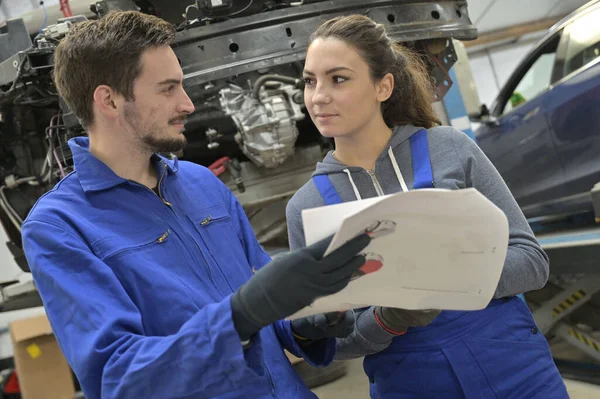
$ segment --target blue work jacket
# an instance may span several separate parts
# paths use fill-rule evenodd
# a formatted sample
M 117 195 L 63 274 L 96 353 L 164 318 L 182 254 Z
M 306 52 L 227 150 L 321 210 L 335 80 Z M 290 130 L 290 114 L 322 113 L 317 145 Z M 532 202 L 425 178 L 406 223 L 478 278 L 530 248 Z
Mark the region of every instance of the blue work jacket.
M 314 398 L 285 356 L 283 348 L 317 366 L 331 362 L 335 352 L 335 340 L 320 340 L 305 352 L 294 342 L 289 321 L 280 321 L 263 329 L 245 350 L 234 327 L 230 303 L 230 296 L 270 259 L 256 240 L 249 222 L 238 200 L 212 172 L 196 164 L 153 156 L 153 162 L 158 172 L 160 197 L 149 188 L 118 176 L 89 152 L 88 138 L 80 137 L 69 141 L 76 169 L 38 201 L 23 225 L 23 243 L 26 256 L 58 343 L 78 378 L 87 399 L 108 398 L 150 399 L 155 398 Z

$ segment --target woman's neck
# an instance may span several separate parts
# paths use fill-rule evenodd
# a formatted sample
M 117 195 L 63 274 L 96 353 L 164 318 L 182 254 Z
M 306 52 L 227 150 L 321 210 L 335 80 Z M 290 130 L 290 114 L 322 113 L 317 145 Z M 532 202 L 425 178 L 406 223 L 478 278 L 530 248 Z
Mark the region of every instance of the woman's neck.
M 348 166 L 352 166 L 361 167 L 368 170 L 373 170 L 378 157 L 388 144 L 393 132 L 381 119 L 381 123 L 375 123 L 351 135 L 335 138 L 335 148 L 334 157 L 342 163 Z

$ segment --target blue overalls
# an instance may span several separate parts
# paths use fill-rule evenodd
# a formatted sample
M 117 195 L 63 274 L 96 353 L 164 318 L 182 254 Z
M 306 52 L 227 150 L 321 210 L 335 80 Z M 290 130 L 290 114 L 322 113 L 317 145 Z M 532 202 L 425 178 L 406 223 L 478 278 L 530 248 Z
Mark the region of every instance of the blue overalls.
M 364 368 L 370 382 L 370 391 L 372 398 L 472 398 L 477 399 L 540 398 L 549 399 L 568 398 L 565 386 L 552 358 L 547 341 L 538 329 L 526 304 L 516 296 L 491 300 L 487 308 L 479 311 L 443 311 L 429 326 L 411 328 L 403 335 L 394 338 L 390 346 L 382 352 L 365 357 Z M 430 188 L 434 187 L 426 130 L 421 130 L 410 137 L 410 141 L 414 174 L 414 189 Z M 327 175 L 313 176 L 313 181 L 327 205 L 342 203 L 341 198 Z

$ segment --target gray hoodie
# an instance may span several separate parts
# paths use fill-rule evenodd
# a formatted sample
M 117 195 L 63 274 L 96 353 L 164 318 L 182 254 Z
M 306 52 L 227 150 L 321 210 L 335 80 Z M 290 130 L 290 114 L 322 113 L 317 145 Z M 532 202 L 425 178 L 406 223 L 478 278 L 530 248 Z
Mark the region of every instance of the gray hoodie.
M 542 288 L 546 283 L 549 273 L 548 257 L 539 245 L 518 205 L 498 172 L 476 143 L 465 134 L 451 127 L 443 126 L 428 129 L 427 135 L 435 188 L 458 189 L 474 187 L 502 210 L 507 216 L 509 223 L 509 245 L 503 271 L 495 295 L 496 299 Z M 409 137 L 421 129 L 410 125 L 395 128 L 389 143 L 377 159 L 374 171 L 368 171 L 359 167 L 347 167 L 335 159 L 331 152 L 319 163 L 313 175 L 327 174 L 344 202 L 401 192 L 413 188 L 413 173 L 410 142 Z M 348 339 L 338 343 L 338 359 L 358 357 L 384 350 L 391 342 L 393 336 L 378 326 L 371 310 L 356 315 L 356 330 Z M 312 179 L 290 199 L 286 210 L 290 248 L 294 249 L 305 246 L 304 233 L 301 216 L 302 210 L 326 205 Z

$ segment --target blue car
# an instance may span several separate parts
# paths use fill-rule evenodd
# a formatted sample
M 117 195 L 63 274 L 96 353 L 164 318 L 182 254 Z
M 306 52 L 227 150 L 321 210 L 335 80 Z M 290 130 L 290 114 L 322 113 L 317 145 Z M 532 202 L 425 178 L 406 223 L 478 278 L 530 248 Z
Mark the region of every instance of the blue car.
M 481 126 L 475 134 L 477 142 L 499 171 L 528 218 L 584 212 L 593 210 L 590 192 L 595 184 L 600 182 L 600 1 L 592 1 L 557 23 L 532 49 L 510 77 L 489 110 L 482 106 Z

